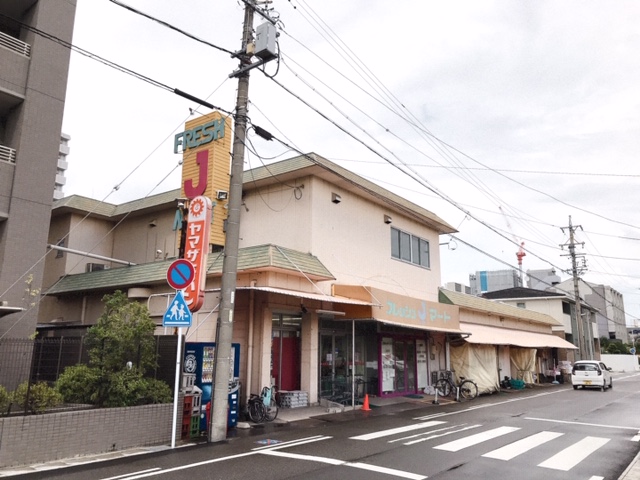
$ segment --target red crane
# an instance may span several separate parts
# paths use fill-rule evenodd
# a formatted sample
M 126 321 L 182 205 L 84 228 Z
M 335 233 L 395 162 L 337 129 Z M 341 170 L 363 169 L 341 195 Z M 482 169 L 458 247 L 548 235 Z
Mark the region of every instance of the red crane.
M 525 244 L 524 241 L 522 241 L 516 236 L 510 223 L 506 215 L 501 206 L 499 208 L 504 217 L 506 223 L 513 238 L 515 243 L 519 245 L 519 248 L 516 254 L 518 265 L 520 281 L 521 286 L 524 286 L 523 279 L 522 260 L 526 253 L 523 248 Z

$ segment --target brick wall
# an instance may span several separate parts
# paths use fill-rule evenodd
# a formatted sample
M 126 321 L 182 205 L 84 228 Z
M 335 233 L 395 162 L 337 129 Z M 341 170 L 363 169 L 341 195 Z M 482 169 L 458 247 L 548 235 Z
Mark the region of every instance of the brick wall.
M 85 455 L 102 453 L 136 447 L 166 444 L 171 444 L 173 403 L 108 409 L 100 409 L 0 418 L 0 467 L 20 466 Z M 176 441 L 180 439 L 181 429 L 177 426 Z

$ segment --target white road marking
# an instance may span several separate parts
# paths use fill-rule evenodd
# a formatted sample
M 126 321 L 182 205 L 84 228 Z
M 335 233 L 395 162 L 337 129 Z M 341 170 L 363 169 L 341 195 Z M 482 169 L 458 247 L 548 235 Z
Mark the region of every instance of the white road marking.
M 441 421 L 430 421 L 416 424 L 380 431 L 370 433 L 352 437 L 349 439 L 356 440 L 370 440 L 380 438 L 385 436 L 389 436 L 397 434 L 429 427 L 445 423 Z
M 453 412 L 444 413 L 428 415 L 419 417 L 415 417 L 414 420 L 426 420 L 432 418 L 454 415 L 465 413 L 471 411 L 485 408 L 489 408 L 515 402 L 517 402 L 537 398 L 544 396 L 567 392 L 570 390 L 562 389 L 564 390 L 559 390 L 547 392 L 542 393 L 524 397 L 513 398 L 508 400 L 492 403 L 475 406 Z
M 562 433 L 543 431 L 510 444 L 482 455 L 484 457 L 508 461 L 538 446 L 550 441 L 563 435 Z
M 547 422 L 577 425 L 590 426 L 602 428 L 621 429 L 626 429 L 633 430 L 638 432 L 639 428 L 637 426 L 635 427 L 626 426 L 612 425 L 599 424 L 579 422 L 550 419 L 530 417 L 525 417 L 526 420 L 530 420 Z
M 400 442 L 416 438 L 423 437 L 424 435 L 435 434 L 433 433 L 449 430 L 460 427 L 464 427 L 466 424 L 465 422 L 464 424 L 447 426 L 439 429 L 431 430 L 427 432 L 422 432 L 417 434 L 411 435 L 388 441 L 390 443 Z
M 102 480 L 108 480 L 127 479 L 131 476 L 155 471 L 160 470 L 160 467 L 156 467 L 154 468 L 153 468 L 136 472 L 133 472 L 126 474 L 110 477 L 108 477 Z
M 411 480 L 423 480 L 427 478 L 427 476 L 412 473 L 395 469 L 356 462 L 349 462 L 326 457 L 321 457 L 269 450 L 259 452 L 261 454 L 286 458 L 324 463 L 336 466 L 345 466 L 391 475 L 397 478 L 403 478 Z
M 604 480 L 604 477 L 600 476 L 593 476 L 588 480 Z
M 266 451 L 290 446 L 294 446 L 332 438 L 328 436 L 314 436 L 288 442 L 272 446 L 267 446 L 265 451 L 262 447 L 257 448 L 252 451 L 208 460 L 174 467 L 163 470 L 156 470 L 152 472 L 134 474 L 134 476 L 127 477 L 126 480 L 138 480 L 143 478 L 175 472 L 206 465 L 240 458 L 260 454 Z
M 251 450 L 256 451 L 268 449 L 277 449 L 286 448 L 292 446 L 301 445 L 318 441 L 333 438 L 329 436 L 318 435 L 309 437 L 270 445 L 258 447 Z
M 452 452 L 456 452 L 463 449 L 497 437 L 511 433 L 521 429 L 516 427 L 501 427 L 473 435 L 451 442 L 439 445 L 434 447 L 436 449 L 448 451 Z
M 564 471 L 568 471 L 602 446 L 609 442 L 609 438 L 591 437 L 588 436 L 556 454 L 537 466 Z
M 440 434 L 433 435 L 404 443 L 407 446 L 426 441 L 437 438 L 440 438 L 450 434 L 457 433 L 471 429 L 480 427 L 482 425 L 473 425 L 471 426 L 465 427 L 461 429 Z

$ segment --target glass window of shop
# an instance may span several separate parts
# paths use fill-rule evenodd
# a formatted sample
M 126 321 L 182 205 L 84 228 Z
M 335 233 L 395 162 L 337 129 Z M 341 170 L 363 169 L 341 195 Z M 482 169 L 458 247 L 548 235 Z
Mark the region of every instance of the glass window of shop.
M 352 321 L 336 321 L 330 318 L 320 318 L 319 356 L 320 380 L 319 390 L 321 398 L 349 406 L 352 402 L 352 392 L 355 392 L 355 402 L 362 400 L 365 394 L 377 393 L 378 383 L 378 355 L 377 338 L 375 327 L 368 322 L 355 322 L 355 341 L 354 341 Z

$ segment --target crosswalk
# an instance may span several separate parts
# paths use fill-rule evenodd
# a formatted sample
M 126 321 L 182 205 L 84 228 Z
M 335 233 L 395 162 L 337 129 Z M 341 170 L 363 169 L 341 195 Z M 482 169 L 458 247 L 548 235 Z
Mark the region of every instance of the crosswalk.
M 474 446 L 481 446 L 486 442 L 500 438 L 509 443 L 481 454 L 483 458 L 506 462 L 526 454 L 550 442 L 558 442 L 553 455 L 543 461 L 536 464 L 537 467 L 566 472 L 575 467 L 608 443 L 611 439 L 606 437 L 586 436 L 577 440 L 573 435 L 570 440 L 562 442 L 566 437 L 563 432 L 542 431 L 522 437 L 520 427 L 506 425 L 488 429 L 480 424 L 450 424 L 446 421 L 438 420 L 431 420 L 406 426 L 349 437 L 353 440 L 367 441 L 385 438 L 388 443 L 399 443 L 409 446 L 419 443 L 429 442 L 430 447 L 436 450 L 455 453 Z M 448 442 L 445 437 L 454 438 Z

